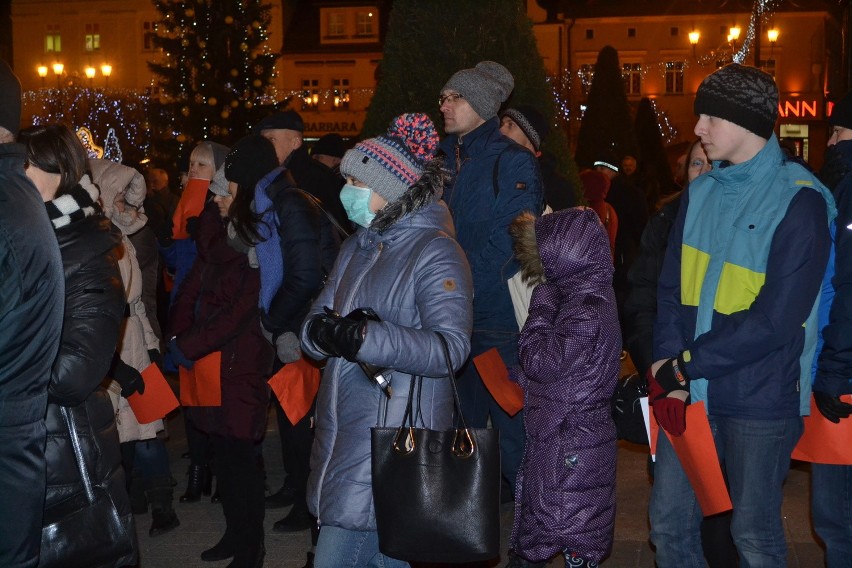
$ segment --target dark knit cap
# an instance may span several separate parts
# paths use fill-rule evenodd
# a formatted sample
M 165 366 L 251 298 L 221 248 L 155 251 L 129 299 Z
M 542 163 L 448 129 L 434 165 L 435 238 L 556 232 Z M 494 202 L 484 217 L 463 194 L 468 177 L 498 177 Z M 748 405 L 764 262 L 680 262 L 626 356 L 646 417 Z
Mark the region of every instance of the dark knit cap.
M 779 92 L 772 76 L 754 67 L 733 63 L 725 66 L 705 78 L 699 87 L 694 103 L 694 111 L 697 116 L 703 114 L 724 119 L 740 126 L 767 140 L 771 137 L 778 114 Z
M 264 130 L 271 129 L 283 129 L 292 130 L 300 132 L 304 132 L 304 123 L 301 116 L 295 111 L 290 110 L 286 111 L 279 111 L 265 117 L 256 124 L 252 130 L 252 134 L 258 134 Z
M 832 126 L 838 126 L 849 129 L 852 129 L 852 90 L 833 106 L 831 114 L 829 118 L 829 124 Z
M 11 132 L 13 136 L 17 136 L 20 128 L 21 112 L 21 96 L 22 92 L 20 82 L 8 64 L 4 61 L 0 59 L 0 126 Z
M 516 107 L 507 109 L 501 113 L 501 117 L 509 117 L 512 121 L 516 123 L 533 145 L 537 152 L 540 148 L 541 142 L 546 137 L 550 130 L 548 123 L 544 116 L 534 108 L 530 106 L 521 105 Z
M 257 134 L 252 134 L 241 139 L 235 143 L 225 159 L 225 178 L 229 181 L 237 182 L 242 188 L 253 188 L 261 178 L 279 165 L 274 146 L 269 140 Z
M 614 150 L 608 147 L 597 155 L 593 164 L 594 167 L 605 167 L 615 172 L 619 172 L 619 165 L 620 161 L 617 156 Z
M 317 141 L 312 150 L 312 155 L 325 155 L 338 158 L 342 158 L 345 152 L 345 147 L 343 139 L 339 134 L 331 133 L 323 136 Z
M 496 115 L 501 105 L 508 97 L 514 87 L 514 78 L 505 66 L 493 61 L 484 61 L 479 63 L 473 68 L 460 70 L 453 75 L 444 86 L 441 92 L 453 91 L 459 93 L 482 119 L 488 120 Z
M 344 155 L 340 168 L 342 175 L 346 177 L 352 177 L 365 184 L 390 203 L 397 201 L 422 175 L 425 164 L 435 156 L 439 140 L 434 124 L 427 115 L 418 113 L 400 115 L 394 119 L 385 135 L 362 141 Z

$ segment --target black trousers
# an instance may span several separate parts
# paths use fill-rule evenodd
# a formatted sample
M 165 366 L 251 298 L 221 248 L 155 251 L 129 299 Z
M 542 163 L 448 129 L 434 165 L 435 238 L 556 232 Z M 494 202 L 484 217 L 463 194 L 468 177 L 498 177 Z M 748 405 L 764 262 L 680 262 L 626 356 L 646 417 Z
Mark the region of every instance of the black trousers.
M 287 474 L 284 485 L 295 490 L 302 500 L 305 498 L 308 478 L 310 471 L 309 463 L 313 440 L 313 430 L 310 425 L 314 413 L 312 408 L 304 418 L 294 425 L 288 419 L 276 397 L 273 398 L 276 413 L 282 452 L 282 461 Z
M 250 553 L 263 545 L 264 537 L 264 499 L 265 495 L 263 466 L 255 443 L 249 441 L 232 439 L 211 435 L 214 459 L 214 469 L 218 479 L 217 485 L 220 495 L 226 522 L 225 540 L 236 545 L 236 558 Z

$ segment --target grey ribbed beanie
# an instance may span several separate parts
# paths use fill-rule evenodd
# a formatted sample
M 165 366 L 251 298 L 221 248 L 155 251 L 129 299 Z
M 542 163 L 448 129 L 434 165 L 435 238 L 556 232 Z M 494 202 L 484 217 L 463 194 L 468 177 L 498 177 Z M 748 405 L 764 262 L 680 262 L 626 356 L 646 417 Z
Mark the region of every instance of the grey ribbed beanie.
M 487 120 L 496 116 L 502 103 L 508 98 L 514 87 L 514 78 L 505 66 L 493 61 L 482 61 L 473 68 L 463 69 L 454 73 L 444 86 L 441 92 L 454 91 L 461 94 L 464 98 L 482 119 Z

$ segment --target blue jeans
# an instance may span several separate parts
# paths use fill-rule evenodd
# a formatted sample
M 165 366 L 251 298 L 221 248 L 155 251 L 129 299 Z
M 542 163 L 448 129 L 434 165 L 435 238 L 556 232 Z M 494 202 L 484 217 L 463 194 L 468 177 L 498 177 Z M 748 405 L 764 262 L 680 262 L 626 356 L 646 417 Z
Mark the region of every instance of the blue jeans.
M 813 463 L 812 468 L 812 514 L 815 531 L 826 545 L 826 561 L 828 568 L 852 568 L 852 466 L 819 464 Z
M 724 463 L 733 509 L 731 532 L 739 554 L 741 568 L 775 568 L 786 565 L 786 542 L 781 519 L 782 485 L 789 469 L 791 453 L 803 430 L 802 418 L 760 420 L 710 416 L 710 421 L 720 461 Z M 656 547 L 656 562 L 659 567 L 701 568 L 705 566 L 701 547 L 700 526 L 703 516 L 694 494 L 668 439 L 662 434 L 658 437 L 655 476 L 650 502 L 651 538 Z
M 523 456 L 524 444 L 523 410 L 511 417 L 500 407 L 488 391 L 478 373 L 472 359 L 493 347 L 497 348 L 506 366 L 510 369 L 518 364 L 517 345 L 518 333 L 473 330 L 471 356 L 459 377 L 458 387 L 462 410 L 468 427 L 485 428 L 490 414 L 493 429 L 499 430 L 499 438 L 502 475 L 506 478 L 513 491 L 516 486 L 516 477 Z
M 378 536 L 376 531 L 358 531 L 345 529 L 338 527 L 325 525 L 321 528 L 316 548 L 313 568 L 408 568 L 409 564 L 403 561 L 390 558 L 379 552 Z

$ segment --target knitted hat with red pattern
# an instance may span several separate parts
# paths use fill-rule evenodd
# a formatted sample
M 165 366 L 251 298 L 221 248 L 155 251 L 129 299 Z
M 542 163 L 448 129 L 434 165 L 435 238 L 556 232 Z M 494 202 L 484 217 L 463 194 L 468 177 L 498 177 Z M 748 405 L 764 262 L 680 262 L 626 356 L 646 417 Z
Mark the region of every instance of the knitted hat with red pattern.
M 439 139 L 435 126 L 427 115 L 420 113 L 411 113 L 398 116 L 392 122 L 386 134 L 360 142 L 352 149 L 346 152 L 341 162 L 340 171 L 343 176 L 355 178 L 383 197 L 389 203 L 396 201 L 421 177 L 425 164 L 435 156 Z

